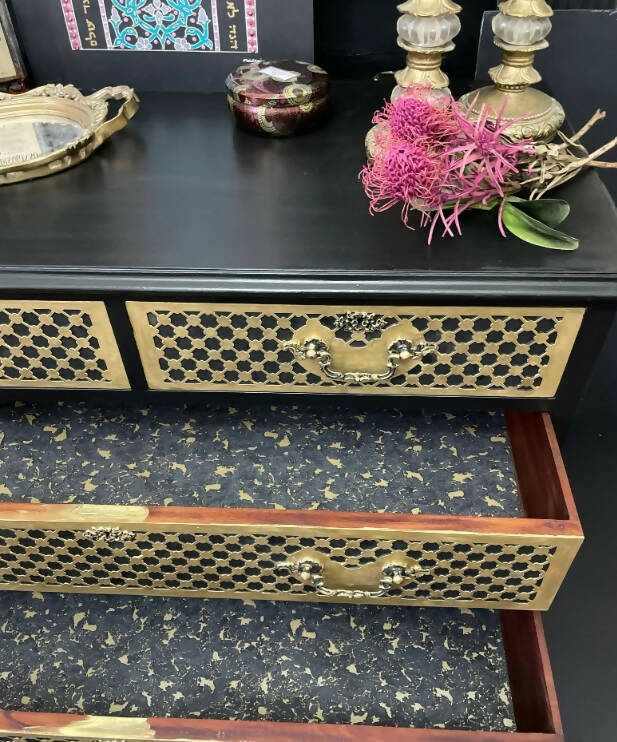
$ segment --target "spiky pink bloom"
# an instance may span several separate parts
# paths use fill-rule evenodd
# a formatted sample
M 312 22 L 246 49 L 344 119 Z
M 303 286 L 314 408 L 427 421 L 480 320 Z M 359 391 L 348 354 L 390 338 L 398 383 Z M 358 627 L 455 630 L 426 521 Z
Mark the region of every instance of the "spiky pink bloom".
M 374 116 L 373 123 L 387 123 L 393 136 L 411 142 L 426 141 L 433 144 L 449 141 L 456 133 L 456 123 L 453 117 L 447 115 L 437 106 L 422 98 L 405 97 L 398 100 L 396 104 L 388 103 Z
M 460 216 L 467 208 L 492 205 L 504 199 L 520 172 L 522 155 L 534 151 L 529 141 L 509 142 L 503 132 L 515 121 L 503 119 L 503 109 L 494 124 L 490 122 L 486 110 L 474 124 L 457 106 L 453 99 L 431 100 L 427 87 L 417 87 L 393 104 L 387 103 L 372 119 L 377 125 L 374 157 L 361 172 L 361 178 L 370 203 L 371 214 L 401 204 L 403 221 L 407 224 L 410 210 L 421 213 L 421 226 L 430 226 L 429 244 L 438 223 L 443 226 L 443 234 L 454 235 L 454 229 L 461 234 Z M 500 229 L 504 235 L 500 209 L 498 220 Z
M 396 140 L 385 149 L 383 157 L 377 158 L 372 166 L 366 166 L 361 175 L 366 192 L 370 200 L 371 213 L 384 211 L 401 202 L 406 212 L 409 208 L 425 208 L 430 205 L 438 206 L 441 199 L 440 193 L 444 175 L 442 158 L 436 156 L 420 144 L 416 144 L 403 140 Z

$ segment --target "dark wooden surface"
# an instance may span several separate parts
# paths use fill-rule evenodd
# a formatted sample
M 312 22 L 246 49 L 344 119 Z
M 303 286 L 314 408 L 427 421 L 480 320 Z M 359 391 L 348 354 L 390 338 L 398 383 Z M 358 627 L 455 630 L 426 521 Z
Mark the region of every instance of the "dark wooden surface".
M 561 190 L 574 209 L 564 228 L 581 239 L 580 250 L 570 253 L 545 249 L 499 237 L 494 214 L 466 214 L 462 239 L 437 238 L 429 249 L 425 232 L 404 229 L 396 212 L 372 217 L 357 177 L 364 160 L 363 139 L 373 113 L 392 85 L 353 82 L 334 85 L 332 117 L 325 127 L 312 134 L 288 140 L 265 139 L 236 130 L 222 95 L 148 94 L 135 120 L 88 161 L 74 169 L 45 179 L 1 188 L 0 290 L 6 295 L 30 290 L 64 292 L 155 292 L 241 295 L 245 300 L 254 295 L 353 296 L 381 295 L 396 298 L 459 297 L 465 300 L 534 298 L 536 302 L 617 298 L 617 218 L 614 205 L 595 173 L 590 172 Z
M 530 733 L 541 731 L 548 735 L 555 735 L 555 740 L 563 740 L 563 732 L 558 703 L 542 621 L 539 614 L 534 614 L 510 611 L 502 611 L 501 616 L 502 630 L 515 715 L 518 731 Z
M 608 354 L 603 359 L 590 384 L 588 392 L 574 421 L 564 452 L 565 461 L 585 530 L 586 540 L 550 611 L 544 616 L 550 654 L 555 676 L 567 742 L 605 742 L 615 738 L 615 690 L 617 679 L 617 644 L 615 637 L 617 614 L 615 527 L 617 520 L 617 499 L 614 494 L 617 477 L 617 431 L 614 424 L 617 414 L 617 395 L 615 391 L 616 356 Z

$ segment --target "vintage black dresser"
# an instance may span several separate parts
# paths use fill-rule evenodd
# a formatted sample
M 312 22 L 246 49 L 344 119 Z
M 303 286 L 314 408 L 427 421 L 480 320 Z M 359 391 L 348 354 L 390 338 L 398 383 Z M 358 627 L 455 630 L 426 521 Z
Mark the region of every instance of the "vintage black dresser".
M 345 606 L 354 622 L 399 626 L 405 619 L 429 622 L 389 637 L 396 642 L 482 629 L 489 646 L 500 622 L 501 659 L 490 666 L 510 687 L 484 727 L 469 722 L 422 715 L 405 723 L 402 689 L 389 689 L 402 707 L 388 718 L 310 711 L 274 715 L 257 702 L 241 717 L 219 701 L 207 720 L 200 709 L 155 713 L 135 702 L 103 714 L 82 696 L 80 704 L 50 700 L 43 709 L 24 703 L 0 713 L 0 734 L 3 738 L 211 740 L 499 740 L 518 735 L 523 742 L 563 739 L 539 613 L 549 607 L 583 538 L 557 442 L 564 436 L 617 308 L 617 216 L 611 199 L 593 172 L 561 189 L 573 208 L 566 229 L 580 239 L 580 250 L 567 254 L 501 238 L 491 214 L 466 214 L 463 237 L 425 243 L 426 233 L 405 229 L 394 212 L 372 218 L 357 177 L 363 162 L 363 132 L 386 89 L 343 82 L 334 88 L 333 116 L 317 133 L 285 141 L 255 138 L 235 129 L 220 96 L 146 95 L 131 126 L 79 169 L 1 190 L 0 376 L 5 452 L 19 462 L 5 477 L 0 514 L 0 589 L 12 590 L 8 624 L 31 610 L 76 611 L 77 625 L 104 626 L 111 598 L 70 593 L 120 593 L 127 601 L 166 600 L 196 596 L 297 601 L 235 608 L 237 622 L 265 625 L 286 608 L 297 625 L 286 640 L 311 639 L 306 621 L 327 622 Z M 262 664 L 290 649 L 278 636 L 261 634 Z M 185 478 L 192 463 L 211 467 L 196 496 Z M 429 503 L 404 500 L 405 484 L 423 487 Z M 366 472 L 343 454 L 355 438 L 368 447 L 357 450 Z M 181 446 L 207 441 L 208 463 Z M 450 473 L 448 456 L 460 457 L 464 447 L 468 468 Z M 385 435 L 400 458 L 376 457 Z M 172 451 L 176 467 L 162 475 L 157 468 Z M 53 479 L 67 461 L 75 479 Z M 291 490 L 279 486 L 286 476 L 300 471 Z M 160 483 L 142 491 L 138 476 Z M 38 490 L 23 489 L 36 470 Z M 484 675 L 469 687 L 499 682 Z M 221 672 L 235 690 L 243 682 Z M 43 629 L 37 651 L 46 652 Z M 201 688 L 217 681 L 202 675 Z M 449 698 L 439 687 L 430 697 Z M 85 474 L 74 474 L 76 456 Z M 113 462 L 127 474 L 116 478 Z M 475 625 L 464 624 L 472 608 Z

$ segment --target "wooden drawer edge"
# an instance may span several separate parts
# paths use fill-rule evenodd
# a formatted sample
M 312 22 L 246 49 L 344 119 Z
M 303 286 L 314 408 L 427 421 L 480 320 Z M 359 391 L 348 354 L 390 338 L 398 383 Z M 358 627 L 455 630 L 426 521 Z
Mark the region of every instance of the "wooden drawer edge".
M 257 533 L 275 534 L 283 532 L 305 535 L 311 530 L 318 529 L 331 536 L 357 531 L 361 534 L 375 533 L 383 537 L 401 537 L 405 534 L 431 537 L 440 534 L 446 537 L 455 535 L 472 539 L 477 536 L 501 541 L 505 537 L 530 537 L 531 541 L 549 538 L 562 542 L 583 540 L 583 534 L 579 523 L 559 519 L 499 518 L 484 516 L 404 515 L 385 513 L 344 512 L 305 510 L 276 510 L 264 509 L 152 506 L 139 506 L 139 513 L 131 506 L 118 506 L 113 510 L 108 506 L 65 504 L 15 503 L 0 503 L 0 527 L 21 526 L 36 523 L 36 527 L 53 527 L 82 528 L 86 526 L 102 526 L 129 527 L 141 532 L 159 531 L 168 532 L 219 532 L 232 526 L 241 530 L 253 529 Z

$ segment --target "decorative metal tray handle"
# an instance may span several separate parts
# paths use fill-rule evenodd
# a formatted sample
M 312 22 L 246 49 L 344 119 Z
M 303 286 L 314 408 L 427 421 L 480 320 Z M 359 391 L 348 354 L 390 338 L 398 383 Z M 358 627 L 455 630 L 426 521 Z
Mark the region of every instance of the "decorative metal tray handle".
M 325 566 L 315 558 L 307 557 L 295 562 L 290 562 L 280 566 L 286 567 L 297 577 L 302 581 L 315 587 L 318 595 L 335 598 L 364 599 L 376 599 L 384 597 L 393 589 L 411 580 L 416 575 L 428 571 L 417 565 L 402 564 L 395 561 L 385 564 L 382 568 L 378 587 L 374 589 L 334 588 L 326 586 L 324 576 Z
M 80 163 L 91 155 L 100 145 L 125 126 L 139 109 L 139 99 L 134 90 L 127 86 L 106 87 L 89 95 L 84 95 L 72 85 L 48 84 L 18 95 L 0 94 L 0 118 L 2 122 L 2 135 L 0 139 L 0 185 L 8 184 L 53 174 Z M 110 116 L 110 100 L 121 101 L 118 110 Z
M 122 100 L 123 102 L 115 115 L 101 124 L 94 130 L 95 148 L 99 146 L 116 132 L 124 128 L 137 112 L 139 108 L 139 99 L 133 89 L 127 86 L 117 86 L 113 87 L 107 87 L 99 90 L 86 97 L 87 100 L 92 101 Z
M 285 349 L 292 350 L 297 359 L 316 359 L 325 375 L 330 379 L 342 383 L 377 383 L 387 381 L 393 378 L 402 362 L 408 360 L 422 357 L 425 353 L 435 350 L 436 346 L 432 344 L 422 344 L 416 345 L 410 340 L 400 339 L 392 343 L 388 348 L 388 357 L 385 370 L 381 373 L 355 372 L 347 372 L 337 371 L 332 368 L 333 360 L 326 341 L 316 338 L 309 338 L 303 344 L 291 343 L 286 345 Z

